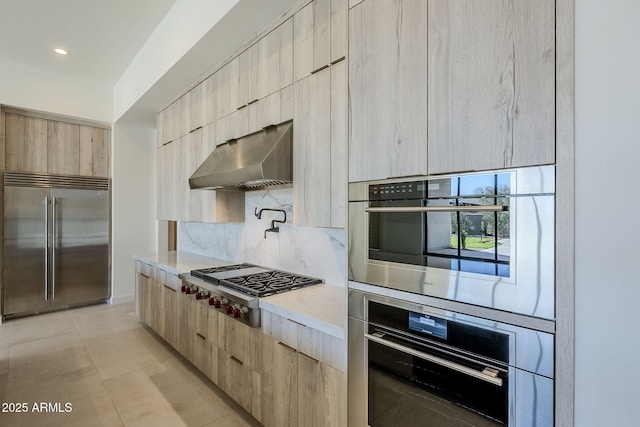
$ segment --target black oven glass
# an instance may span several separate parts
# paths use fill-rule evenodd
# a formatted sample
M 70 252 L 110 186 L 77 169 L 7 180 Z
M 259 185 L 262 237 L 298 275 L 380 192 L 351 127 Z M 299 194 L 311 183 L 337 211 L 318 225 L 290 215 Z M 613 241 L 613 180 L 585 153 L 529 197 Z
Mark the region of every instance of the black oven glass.
M 510 193 L 510 173 L 474 175 L 451 178 L 386 184 L 369 185 L 369 204 L 371 208 L 393 208 L 394 212 L 371 212 L 369 218 L 369 259 L 432 267 L 504 277 L 510 276 L 510 249 L 511 230 L 509 209 Z M 402 208 L 413 208 L 418 207 L 450 207 L 446 211 L 428 212 L 402 212 Z M 500 206 L 500 211 L 482 211 L 485 206 Z
M 509 336 L 505 334 L 377 303 L 369 302 L 369 334 L 380 337 L 391 346 L 372 340 L 368 340 L 368 422 L 371 427 L 424 425 L 429 426 L 492 426 L 508 424 L 508 354 Z M 441 364 L 430 361 L 409 353 L 406 349 L 414 350 L 480 372 L 491 367 L 496 368 L 496 377 L 503 381 L 499 385 L 482 380 Z M 431 328 L 421 332 L 415 325 L 422 318 L 424 324 L 441 330 L 434 333 Z

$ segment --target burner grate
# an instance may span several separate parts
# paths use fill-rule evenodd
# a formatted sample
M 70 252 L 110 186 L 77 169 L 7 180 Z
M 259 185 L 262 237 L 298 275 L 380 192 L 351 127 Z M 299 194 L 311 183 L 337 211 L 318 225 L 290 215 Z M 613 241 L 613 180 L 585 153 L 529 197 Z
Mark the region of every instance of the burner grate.
M 233 277 L 221 280 L 220 284 L 255 296 L 262 297 L 315 284 L 322 283 L 322 279 L 313 278 L 275 270 L 269 272 Z

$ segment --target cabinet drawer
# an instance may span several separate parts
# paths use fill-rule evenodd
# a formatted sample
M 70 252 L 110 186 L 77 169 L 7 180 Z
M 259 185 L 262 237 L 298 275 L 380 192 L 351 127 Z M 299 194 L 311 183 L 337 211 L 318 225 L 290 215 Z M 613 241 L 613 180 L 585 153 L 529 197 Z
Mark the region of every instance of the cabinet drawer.
M 261 420 L 261 375 L 255 371 L 234 356 L 219 348 L 218 353 L 218 386 L 241 406 L 253 415 L 256 419 Z
M 262 332 L 312 358 L 327 364 L 343 372 L 346 372 L 346 348 L 345 341 L 313 328 L 264 310 L 261 312 L 262 318 Z
M 223 315 L 218 315 L 218 346 L 223 349 L 237 360 L 243 363 L 254 370 L 259 371 L 261 352 L 261 344 L 260 340 L 261 332 L 259 328 L 253 328 L 236 320 Z

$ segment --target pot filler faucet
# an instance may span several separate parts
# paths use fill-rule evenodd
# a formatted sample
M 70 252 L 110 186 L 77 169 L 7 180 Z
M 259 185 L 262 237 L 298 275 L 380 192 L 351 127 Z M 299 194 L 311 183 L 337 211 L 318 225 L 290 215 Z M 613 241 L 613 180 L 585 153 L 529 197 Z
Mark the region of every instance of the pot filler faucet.
M 279 227 L 274 224 L 277 223 L 283 224 L 286 223 L 286 211 L 280 209 L 262 208 L 259 212 L 256 206 L 254 209 L 254 214 L 257 219 L 261 219 L 262 213 L 264 211 L 268 211 L 279 212 L 283 213 L 285 219 L 281 220 L 277 220 L 275 219 L 271 221 L 271 228 L 266 229 L 264 233 L 264 238 L 266 239 L 267 232 L 279 232 Z

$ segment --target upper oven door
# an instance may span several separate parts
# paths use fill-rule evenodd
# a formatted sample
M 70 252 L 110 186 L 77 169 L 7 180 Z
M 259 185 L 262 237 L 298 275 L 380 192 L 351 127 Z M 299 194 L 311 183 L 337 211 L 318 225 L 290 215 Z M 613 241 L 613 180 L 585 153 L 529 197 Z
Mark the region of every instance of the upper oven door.
M 549 166 L 483 173 L 436 177 L 432 179 L 417 178 L 412 181 L 398 180 L 352 183 L 349 188 L 349 279 L 356 281 L 550 319 L 555 318 L 554 299 L 554 197 L 555 187 L 553 167 Z

